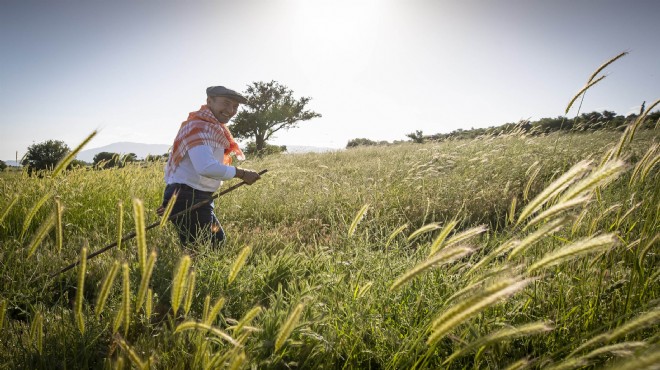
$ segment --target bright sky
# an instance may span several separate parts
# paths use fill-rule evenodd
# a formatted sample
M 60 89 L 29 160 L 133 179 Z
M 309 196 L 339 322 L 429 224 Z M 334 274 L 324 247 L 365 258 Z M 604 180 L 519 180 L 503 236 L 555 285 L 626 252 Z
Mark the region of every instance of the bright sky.
M 660 97 L 659 0 L 617 0 L 301 0 L 185 1 L 3 0 L 0 4 L 0 159 L 14 159 L 16 150 L 22 156 L 29 145 L 51 139 L 63 140 L 72 148 L 96 128 L 101 131 L 87 149 L 120 141 L 171 144 L 181 122 L 205 101 L 205 87 L 220 84 L 243 92 L 250 82 L 275 80 L 291 88 L 296 96 L 312 97 L 309 108 L 324 115 L 278 135 L 273 143 L 343 148 L 350 139 L 364 137 L 376 140 L 403 140 L 406 134 L 418 130 L 431 134 L 562 115 L 567 103 L 599 65 L 626 49 L 631 53 L 606 69 L 608 77 L 587 93 L 582 112 L 612 110 L 622 115 L 638 111 L 642 101 L 653 102 Z

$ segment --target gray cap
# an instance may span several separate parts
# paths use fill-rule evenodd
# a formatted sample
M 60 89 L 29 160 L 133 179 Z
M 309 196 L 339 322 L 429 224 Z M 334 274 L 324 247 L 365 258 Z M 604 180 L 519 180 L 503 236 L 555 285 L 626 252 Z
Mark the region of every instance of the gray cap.
M 237 101 L 242 104 L 247 103 L 247 99 L 236 91 L 226 88 L 223 86 L 211 86 L 206 89 L 206 93 L 208 97 L 226 96 Z

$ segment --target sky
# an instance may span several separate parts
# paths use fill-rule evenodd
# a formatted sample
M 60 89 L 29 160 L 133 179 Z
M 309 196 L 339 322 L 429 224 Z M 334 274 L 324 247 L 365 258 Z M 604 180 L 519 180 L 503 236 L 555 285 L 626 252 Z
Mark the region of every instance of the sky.
M 73 148 L 95 129 L 100 131 L 85 149 L 122 141 L 171 145 L 182 120 L 205 103 L 205 87 L 220 84 L 243 92 L 251 82 L 273 80 L 290 87 L 296 97 L 311 97 L 308 108 L 323 115 L 277 135 L 272 144 L 342 148 L 353 138 L 394 141 L 407 139 L 406 134 L 419 130 L 432 134 L 563 115 L 567 104 L 598 66 L 623 51 L 630 53 L 605 69 L 606 78 L 587 92 L 580 112 L 609 110 L 625 115 L 638 112 L 643 100 L 649 105 L 660 97 L 660 50 L 658 46 L 660 1 L 654 0 L 273 0 L 214 1 L 130 0 L 1 0 L 0 5 L 0 160 L 23 156 L 29 145 L 51 139 L 62 140 Z M 578 114 L 576 105 L 567 116 Z

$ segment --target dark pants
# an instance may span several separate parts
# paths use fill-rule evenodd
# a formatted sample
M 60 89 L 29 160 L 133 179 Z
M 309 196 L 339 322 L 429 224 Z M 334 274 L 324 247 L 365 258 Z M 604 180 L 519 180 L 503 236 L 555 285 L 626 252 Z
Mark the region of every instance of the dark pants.
M 192 211 L 188 211 L 172 220 L 178 232 L 181 243 L 184 247 L 192 243 L 204 242 L 210 240 L 213 247 L 216 247 L 225 240 L 225 234 L 217 218 L 214 213 L 214 203 L 211 201 Z M 201 191 L 184 184 L 168 184 L 165 189 L 162 206 L 166 207 L 174 192 L 178 190 L 178 196 L 171 212 L 171 215 L 177 213 L 189 208 L 194 204 L 205 201 L 210 200 L 213 193 Z

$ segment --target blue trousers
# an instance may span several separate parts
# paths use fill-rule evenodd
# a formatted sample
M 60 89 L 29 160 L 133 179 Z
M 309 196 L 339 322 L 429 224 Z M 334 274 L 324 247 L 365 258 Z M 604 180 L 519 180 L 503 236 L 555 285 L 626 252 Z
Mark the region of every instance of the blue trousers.
M 225 233 L 214 213 L 214 204 L 211 200 L 210 202 L 192 211 L 188 211 L 172 220 L 177 230 L 179 237 L 181 243 L 184 247 L 192 243 L 202 243 L 209 240 L 214 248 L 218 246 L 225 241 Z M 171 212 L 173 214 L 183 211 L 200 202 L 210 200 L 213 193 L 201 191 L 184 184 L 168 184 L 165 189 L 164 193 L 162 206 L 166 207 L 173 194 L 178 190 L 178 196 Z

